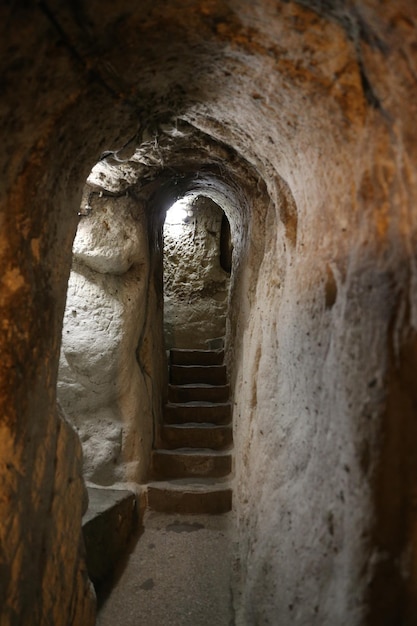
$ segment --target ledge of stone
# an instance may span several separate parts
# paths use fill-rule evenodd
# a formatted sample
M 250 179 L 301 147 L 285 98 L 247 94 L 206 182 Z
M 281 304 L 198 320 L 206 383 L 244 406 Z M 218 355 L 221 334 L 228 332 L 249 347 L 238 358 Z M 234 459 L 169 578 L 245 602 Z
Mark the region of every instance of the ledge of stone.
M 131 491 L 96 487 L 88 487 L 89 503 L 88 509 L 83 518 L 83 532 L 85 545 L 88 574 L 94 584 L 101 582 L 112 573 L 118 561 L 122 558 L 126 551 L 132 534 L 137 530 L 139 521 L 137 500 L 135 493 Z

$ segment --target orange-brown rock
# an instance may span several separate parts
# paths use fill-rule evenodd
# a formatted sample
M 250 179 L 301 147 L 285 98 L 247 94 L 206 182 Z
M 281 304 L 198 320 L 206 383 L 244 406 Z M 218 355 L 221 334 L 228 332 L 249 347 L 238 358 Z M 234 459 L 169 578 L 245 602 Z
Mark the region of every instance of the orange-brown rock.
M 114 195 L 127 193 L 141 200 L 149 217 L 150 319 L 161 321 L 161 225 L 163 212 L 173 200 L 190 191 L 204 193 L 222 207 L 229 219 L 234 246 L 226 350 L 234 397 L 236 484 L 234 496 L 240 577 L 236 597 L 237 623 L 323 626 L 417 624 L 416 485 L 416 293 L 417 191 L 416 6 L 408 1 L 242 0 L 133 0 L 60 3 L 50 0 L 37 3 L 3 3 L 0 9 L 1 36 L 0 185 L 1 330 L 0 341 L 0 624 L 43 624 L 88 626 L 94 623 L 94 599 L 86 576 L 81 544 L 82 480 L 79 442 L 56 411 L 56 382 L 67 283 L 82 191 L 89 172 L 98 161 L 105 165 L 101 185 Z M 147 393 L 159 418 L 163 376 L 154 364 L 163 362 L 162 340 L 157 332 L 152 341 L 141 343 L 139 362 L 149 364 Z

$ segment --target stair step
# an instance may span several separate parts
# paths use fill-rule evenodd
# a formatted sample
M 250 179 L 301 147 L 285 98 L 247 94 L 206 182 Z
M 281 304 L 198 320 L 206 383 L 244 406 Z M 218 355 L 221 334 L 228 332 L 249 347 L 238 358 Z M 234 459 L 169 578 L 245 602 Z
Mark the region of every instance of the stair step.
M 184 384 L 188 384 L 203 383 L 215 385 L 223 385 L 227 383 L 226 365 L 211 365 L 207 366 L 201 365 L 171 365 L 170 370 L 170 382 L 177 385 Z
M 178 480 L 163 481 L 150 483 L 147 488 L 147 500 L 148 508 L 156 511 L 168 513 L 193 514 L 221 514 L 230 511 L 232 506 L 232 490 L 229 484 L 218 480 L 214 481 L 208 479 L 186 480 Z
M 152 451 L 152 459 L 153 477 L 162 479 L 173 478 L 200 477 L 223 477 L 231 473 L 232 459 L 230 452 L 217 451 L 206 449 L 194 449 L 182 448 L 184 449 L 168 450 L 160 449 Z
M 232 510 L 232 488 L 225 480 L 232 470 L 232 457 L 229 449 L 232 445 L 231 406 L 229 401 L 230 388 L 227 382 L 226 367 L 223 363 L 224 351 L 220 347 L 216 350 L 201 350 L 171 349 L 170 354 L 170 384 L 168 388 L 168 402 L 164 409 L 164 423 L 160 425 L 157 434 L 157 448 L 152 453 L 152 473 L 155 480 L 147 486 L 148 508 L 162 512 L 193 514 L 203 513 L 219 514 Z
M 225 425 L 230 423 L 231 419 L 231 403 L 212 403 L 190 402 L 188 403 L 169 403 L 164 406 L 164 421 L 168 424 L 193 423 L 209 423 L 219 425 Z
M 208 448 L 216 450 L 220 450 L 232 446 L 232 426 L 214 425 L 206 423 L 186 423 L 184 424 L 164 425 L 160 427 L 159 436 L 158 448 L 170 449 L 181 448 Z
M 206 402 L 210 403 L 217 402 L 225 403 L 229 398 L 230 392 L 230 387 L 228 384 L 222 385 L 197 384 L 179 385 L 170 385 L 168 387 L 168 398 L 169 402 L 176 403 Z
M 224 358 L 224 350 L 203 350 L 181 349 L 170 349 L 170 363 L 173 365 L 222 365 Z

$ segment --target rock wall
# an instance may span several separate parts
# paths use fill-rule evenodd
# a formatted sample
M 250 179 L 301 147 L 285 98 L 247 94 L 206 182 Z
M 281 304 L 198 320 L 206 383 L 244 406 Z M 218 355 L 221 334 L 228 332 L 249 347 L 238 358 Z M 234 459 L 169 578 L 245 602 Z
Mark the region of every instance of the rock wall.
M 80 220 L 73 248 L 73 264 L 69 281 L 63 331 L 58 387 L 58 395 L 61 405 L 75 426 L 83 445 L 85 478 L 97 484 L 106 485 L 127 481 L 140 482 L 146 478 L 153 435 L 153 405 L 152 382 L 149 377 L 150 363 L 137 358 L 138 345 L 148 340 L 146 327 L 151 279 L 150 254 L 147 233 L 147 223 L 143 208 L 136 200 L 126 195 L 119 197 L 104 196 L 89 189 L 91 212 Z M 153 320 L 158 318 L 156 312 L 152 311 Z
M 235 392 L 236 491 L 235 506 L 240 574 L 236 604 L 241 623 L 322 626 L 415 624 L 417 619 L 415 486 L 417 473 L 415 457 L 416 268 L 417 208 L 415 97 L 417 11 L 409 0 L 352 2 L 241 0 L 179 1 L 61 3 L 51 0 L 47 3 L 3 3 L 0 67 L 3 89 L 0 124 L 2 138 L 0 204 L 1 306 L 0 567 L 5 584 L 0 587 L 0 622 L 6 624 L 93 624 L 94 602 L 85 572 L 81 544 L 82 483 L 79 445 L 56 409 L 56 384 L 64 302 L 81 191 L 91 166 L 98 161 L 119 168 L 125 187 L 133 186 L 137 197 L 147 198 L 168 186 L 172 199 L 192 188 L 212 197 L 220 186 L 247 197 L 231 219 L 235 248 L 228 356 Z M 157 388 L 154 335 L 146 330 L 139 352 Z M 158 242 L 151 231 L 151 274 L 157 273 Z M 160 293 L 151 280 L 148 300 L 158 307 Z M 238 175 L 242 162 L 249 173 L 247 186 Z M 151 315 L 143 328 L 151 329 Z
M 1 314 L 0 423 L 0 623 L 5 626 L 52 624 L 59 626 L 92 626 L 95 622 L 95 594 L 87 575 L 81 526 L 82 516 L 86 508 L 86 494 L 82 476 L 81 446 L 78 438 L 56 406 L 57 367 L 71 247 L 80 197 L 76 181 L 87 174 L 76 164 L 68 164 L 66 150 L 58 151 L 46 174 L 41 163 L 57 148 L 54 139 L 44 135 L 42 145 L 27 152 L 30 132 L 17 108 L 13 107 L 13 114 L 20 118 L 19 133 L 13 133 L 13 151 L 7 151 L 6 164 L 2 156 L 3 185 L 0 192 L 1 238 L 0 255 L 3 269 L 0 302 Z M 2 131 L 9 136 L 2 116 Z M 62 178 L 64 164 L 68 169 Z M 36 117 L 31 106 L 30 116 Z M 46 35 L 40 30 L 40 38 Z M 15 100 L 6 98 L 9 104 Z
M 165 342 L 167 349 L 172 347 L 187 348 L 208 348 L 207 340 L 225 336 L 229 275 L 220 266 L 220 239 L 223 210 L 208 198 L 198 197 L 193 204 L 193 216 L 185 222 L 172 225 L 165 223 L 164 230 L 164 318 Z
M 349 89 L 337 96 L 337 103 L 327 95 L 312 102 L 309 81 L 304 82 L 305 98 L 292 100 L 291 132 L 284 161 L 275 158 L 276 169 L 289 185 L 289 197 L 282 183 L 262 169 L 272 203 L 253 203 L 250 256 L 247 251 L 231 309 L 240 311 L 234 330 L 236 341 L 230 363 L 235 359 L 235 449 L 237 490 L 235 504 L 238 523 L 238 561 L 241 565 L 241 595 L 236 598 L 239 624 L 365 624 L 417 623 L 417 608 L 413 591 L 415 514 L 410 503 L 416 476 L 415 460 L 406 439 L 414 439 L 413 413 L 414 391 L 404 372 L 415 357 L 415 297 L 411 286 L 415 280 L 414 244 L 416 221 L 414 205 L 416 173 L 405 164 L 415 159 L 414 149 L 397 126 L 398 135 L 393 139 L 391 122 L 407 89 L 404 82 L 396 96 L 380 73 L 378 51 L 364 44 L 369 77 L 381 101 L 363 87 L 342 28 L 328 23 L 320 27 L 321 46 L 327 47 L 327 58 L 336 58 L 330 51 L 334 44 L 345 68 Z M 392 33 L 382 28 L 386 49 L 395 50 Z M 306 20 L 313 16 L 303 11 L 297 15 L 299 27 Z M 282 138 L 271 132 L 270 139 L 280 146 Z M 334 124 L 340 114 L 346 121 Z M 259 138 L 255 150 L 263 150 Z

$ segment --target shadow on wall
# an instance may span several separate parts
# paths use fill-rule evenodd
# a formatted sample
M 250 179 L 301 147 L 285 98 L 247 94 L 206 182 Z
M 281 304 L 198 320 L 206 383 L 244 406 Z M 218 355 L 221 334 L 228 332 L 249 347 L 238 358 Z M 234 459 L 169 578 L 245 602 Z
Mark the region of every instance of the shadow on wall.
M 230 226 L 224 211 L 208 197 L 195 195 L 178 200 L 167 212 L 164 228 L 164 329 L 166 348 L 208 348 L 208 341 L 225 335 L 227 311 L 228 307 L 232 249 L 230 235 Z

